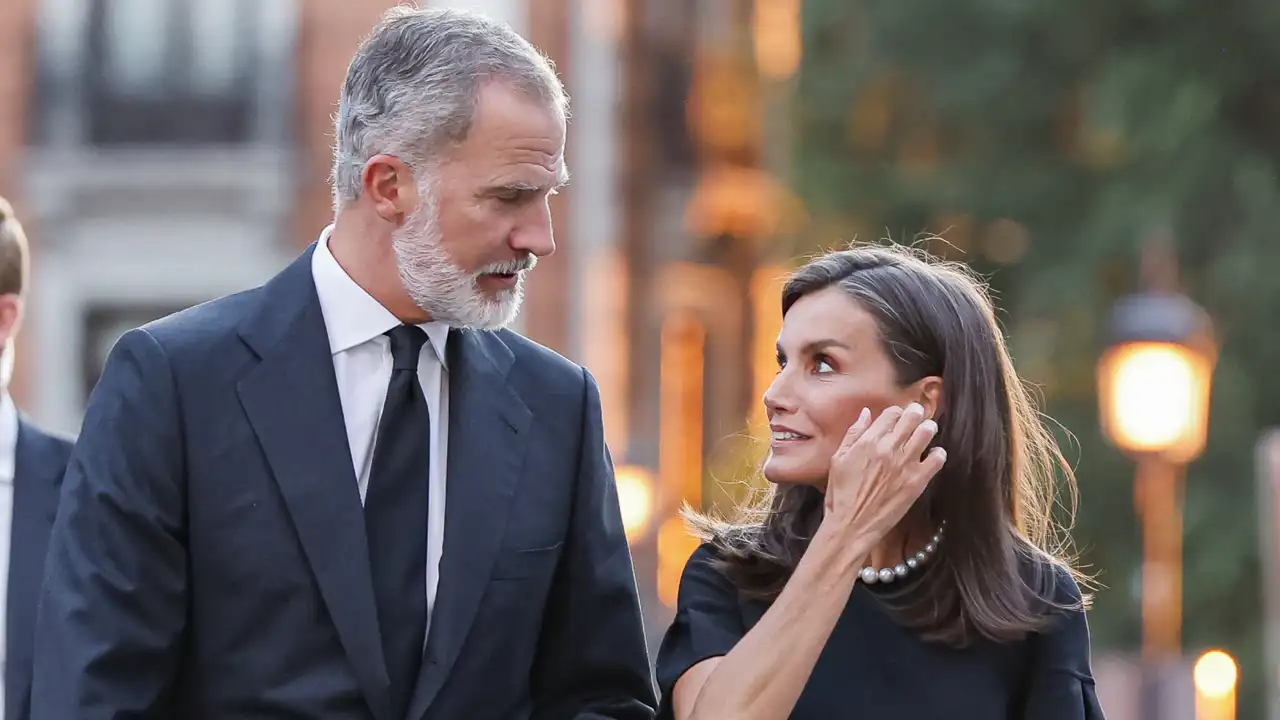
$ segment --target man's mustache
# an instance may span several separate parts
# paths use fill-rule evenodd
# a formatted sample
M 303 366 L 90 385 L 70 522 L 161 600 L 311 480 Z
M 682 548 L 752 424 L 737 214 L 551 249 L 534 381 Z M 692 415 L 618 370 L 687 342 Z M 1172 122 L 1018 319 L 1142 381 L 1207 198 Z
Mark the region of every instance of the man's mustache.
M 532 254 L 528 254 L 523 257 L 484 266 L 479 272 L 480 275 L 493 274 L 515 274 L 533 269 L 537 263 L 537 257 Z

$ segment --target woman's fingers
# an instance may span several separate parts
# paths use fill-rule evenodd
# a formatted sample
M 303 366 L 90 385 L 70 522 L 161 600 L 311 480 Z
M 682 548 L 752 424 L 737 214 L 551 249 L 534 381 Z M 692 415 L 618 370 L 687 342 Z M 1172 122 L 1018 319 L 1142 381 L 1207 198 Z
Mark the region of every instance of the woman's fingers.
M 863 438 L 869 443 L 882 441 L 891 435 L 903 414 L 903 409 L 896 406 L 889 406 L 883 410 L 864 434 Z
M 922 488 L 941 470 L 945 463 L 947 456 L 946 451 L 940 447 L 933 447 L 926 455 L 924 459 L 917 467 L 915 473 L 918 481 Z
M 924 408 L 918 403 L 912 402 L 901 412 L 886 440 L 887 444 L 895 450 L 902 448 L 909 442 L 916 430 L 924 420 Z M 919 452 L 912 456 L 907 457 L 919 457 Z
M 917 424 L 904 446 L 903 453 L 909 465 L 914 461 L 918 461 L 936 435 L 938 430 L 936 422 L 931 419 L 926 419 Z
M 871 414 L 869 409 L 864 407 L 854 424 L 850 426 L 836 452 L 837 455 L 847 452 L 865 433 L 870 423 Z

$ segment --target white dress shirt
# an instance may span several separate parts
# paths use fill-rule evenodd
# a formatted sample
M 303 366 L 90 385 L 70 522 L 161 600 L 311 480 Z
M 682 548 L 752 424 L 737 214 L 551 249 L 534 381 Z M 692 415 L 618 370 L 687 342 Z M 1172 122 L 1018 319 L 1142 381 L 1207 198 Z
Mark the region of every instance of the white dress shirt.
M 312 258 L 312 272 L 327 331 L 354 470 L 362 503 L 366 495 L 376 434 L 392 369 L 390 341 L 383 333 L 402 323 L 355 282 L 337 262 L 326 245 L 332 229 L 330 225 L 322 232 Z M 437 590 L 439 564 L 442 553 L 445 514 L 448 417 L 448 378 L 445 363 L 445 350 L 449 329 L 447 325 L 434 322 L 421 325 L 429 340 L 419 358 L 418 376 L 430 413 L 430 451 L 426 591 L 429 624 Z
M 7 391 L 0 390 L 0 718 L 5 714 L 5 675 L 7 655 L 7 605 L 14 498 L 14 480 L 16 464 L 16 450 L 18 431 L 18 417 L 15 405 Z

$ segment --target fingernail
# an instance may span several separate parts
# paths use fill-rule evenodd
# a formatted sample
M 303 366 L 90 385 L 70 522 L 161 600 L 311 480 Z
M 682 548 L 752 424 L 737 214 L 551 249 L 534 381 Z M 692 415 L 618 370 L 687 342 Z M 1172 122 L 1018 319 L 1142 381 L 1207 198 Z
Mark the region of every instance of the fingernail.
M 864 407 L 857 418 L 859 423 L 865 422 L 869 418 L 870 412 L 869 408 Z
M 938 428 L 936 422 L 931 419 L 926 419 L 921 423 L 921 427 L 922 427 L 928 432 L 932 434 L 937 432 Z
M 923 413 L 923 408 L 921 404 L 915 402 L 911 402 L 906 408 L 906 412 L 912 412 Z
M 938 447 L 934 450 L 938 453 L 940 460 L 945 461 L 947 457 L 947 453 L 944 448 Z

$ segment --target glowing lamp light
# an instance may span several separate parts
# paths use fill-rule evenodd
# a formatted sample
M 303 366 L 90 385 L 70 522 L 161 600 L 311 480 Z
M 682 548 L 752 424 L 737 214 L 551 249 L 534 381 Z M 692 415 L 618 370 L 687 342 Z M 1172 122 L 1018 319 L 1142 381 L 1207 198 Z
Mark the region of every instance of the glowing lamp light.
M 657 592 L 660 602 L 671 608 L 676 607 L 680 581 L 684 568 L 693 552 L 699 547 L 700 541 L 689 533 L 682 519 L 676 515 L 664 521 L 658 530 L 657 545 L 658 558 L 657 579 Z
M 1157 455 L 1170 462 L 1187 463 L 1199 456 L 1206 442 L 1211 384 L 1216 355 L 1204 313 L 1187 299 L 1176 295 L 1145 295 L 1125 299 L 1118 305 L 1113 322 L 1114 343 L 1103 355 L 1097 370 L 1102 429 L 1111 443 L 1130 455 Z
M 1220 650 L 1210 650 L 1201 655 L 1193 667 L 1193 680 L 1196 696 L 1196 720 L 1235 720 L 1236 714 L 1235 702 L 1238 679 L 1238 666 L 1230 655 Z
M 1234 692 L 1238 678 L 1238 668 L 1232 657 L 1221 650 L 1210 650 L 1201 655 L 1194 667 L 1194 681 L 1197 692 L 1212 698 L 1219 698 L 1224 697 Z
M 793 75 L 800 65 L 803 44 L 801 28 L 801 0 L 754 0 L 753 34 L 757 66 L 763 76 L 777 80 L 786 79 Z
M 624 529 L 629 543 L 634 544 L 646 535 L 652 518 L 654 503 L 654 480 L 652 474 L 641 466 L 623 466 L 615 469 L 615 481 Z
M 1177 462 L 1187 462 L 1200 454 L 1205 445 L 1211 377 L 1213 368 L 1212 362 L 1186 347 L 1173 343 L 1136 342 L 1120 345 L 1107 352 L 1102 359 L 1100 383 L 1103 400 L 1104 430 L 1117 446 L 1128 453 L 1160 453 Z

